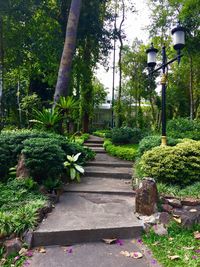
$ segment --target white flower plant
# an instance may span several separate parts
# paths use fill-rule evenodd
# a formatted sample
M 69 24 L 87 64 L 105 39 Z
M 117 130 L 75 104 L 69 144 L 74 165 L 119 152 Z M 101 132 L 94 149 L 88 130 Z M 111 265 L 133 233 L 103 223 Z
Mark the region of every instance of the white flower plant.
M 79 157 L 81 154 L 82 153 L 78 153 L 78 154 L 70 156 L 71 155 L 67 155 L 67 161 L 64 162 L 64 167 L 68 170 L 69 170 L 70 179 L 72 180 L 76 180 L 76 181 L 80 182 L 80 175 L 83 174 L 84 174 L 84 170 L 82 166 L 79 165 L 75 162 L 77 162 Z

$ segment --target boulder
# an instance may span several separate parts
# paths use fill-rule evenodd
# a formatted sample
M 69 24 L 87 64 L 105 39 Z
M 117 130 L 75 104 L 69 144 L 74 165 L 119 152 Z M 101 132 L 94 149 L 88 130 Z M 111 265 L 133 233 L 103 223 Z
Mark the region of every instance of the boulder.
M 168 232 L 166 228 L 161 224 L 158 224 L 153 226 L 153 230 L 155 233 L 156 234 L 160 236 L 163 236 L 168 234 Z
M 22 243 L 20 239 L 18 238 L 15 238 L 7 240 L 4 242 L 5 252 L 6 250 L 6 256 L 10 256 L 9 255 L 18 253 L 21 249 L 23 244 Z
M 195 206 L 200 205 L 200 199 L 188 198 L 184 198 L 186 199 L 181 200 L 182 205 L 191 206 Z
M 177 208 L 181 208 L 182 206 L 181 201 L 177 199 L 167 199 L 169 205 L 171 205 L 173 207 Z
M 164 225 L 170 224 L 169 223 L 171 219 L 171 217 L 168 212 L 161 212 L 159 218 L 159 222 Z
M 149 216 L 153 214 L 157 211 L 158 193 L 156 184 L 153 178 L 144 178 L 142 182 L 140 183 L 139 187 L 136 191 L 135 204 L 135 211 L 139 213 L 140 214 Z
M 16 172 L 16 177 L 19 178 L 26 178 L 30 177 L 30 173 L 26 166 L 25 165 L 25 158 L 23 154 L 21 154 L 18 161 Z
M 171 213 L 173 211 L 173 207 L 171 205 L 167 204 L 162 204 L 161 206 L 163 211 L 166 212 Z

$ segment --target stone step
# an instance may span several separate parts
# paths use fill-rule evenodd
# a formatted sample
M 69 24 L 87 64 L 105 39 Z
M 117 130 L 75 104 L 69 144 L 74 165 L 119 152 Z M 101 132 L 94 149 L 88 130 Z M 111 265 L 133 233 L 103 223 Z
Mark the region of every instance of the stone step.
M 56 206 L 52 213 L 49 214 L 47 220 L 44 220 L 34 232 L 33 235 L 33 246 L 71 245 L 77 243 L 99 241 L 104 238 L 136 238 L 142 233 L 142 226 L 140 222 L 136 217 L 134 213 L 134 198 L 131 196 L 126 196 L 99 194 L 71 193 L 64 193 L 61 197 L 60 201 Z
M 93 160 L 95 161 L 91 161 L 87 163 L 87 166 L 92 166 L 96 167 L 94 166 L 109 167 L 126 167 L 131 168 L 133 167 L 133 163 L 132 162 L 120 161 L 106 162 L 108 161 L 99 161 Z
M 106 178 L 82 177 L 80 183 L 71 183 L 64 186 L 64 191 L 67 192 L 72 192 L 93 193 L 110 194 L 125 195 L 134 195 L 134 192 L 132 188 L 131 181 L 130 179 L 130 181 L 126 179 L 120 179 Z
M 103 147 L 102 144 L 103 143 L 90 143 L 86 142 L 85 144 L 84 142 L 84 146 L 93 147 Z
M 105 167 L 97 166 L 99 167 L 90 166 L 86 166 L 85 169 L 85 175 L 91 177 L 115 178 L 120 179 L 131 179 L 132 177 L 132 170 L 131 168 L 123 167 L 116 167 L 108 168 L 110 167 Z
M 101 153 L 105 154 L 106 152 L 103 147 L 90 147 L 90 149 L 94 151 L 96 153 Z

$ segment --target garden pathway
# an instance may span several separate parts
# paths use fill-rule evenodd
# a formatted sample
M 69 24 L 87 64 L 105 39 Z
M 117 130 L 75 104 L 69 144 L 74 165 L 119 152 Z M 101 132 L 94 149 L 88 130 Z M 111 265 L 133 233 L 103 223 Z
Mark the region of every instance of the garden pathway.
M 85 175 L 82 179 L 80 184 L 74 183 L 66 186 L 65 191 L 56 207 L 46 220 L 43 221 L 34 233 L 33 242 L 33 246 L 58 246 L 53 248 L 49 247 L 46 254 L 36 253 L 32 260 L 31 267 L 60 267 L 64 266 L 77 267 L 101 267 L 123 266 L 126 267 L 132 266 L 143 267 L 151 265 L 145 256 L 141 259 L 128 258 L 120 254 L 120 250 L 141 251 L 137 244 L 130 241 L 130 238 L 138 238 L 142 230 L 142 226 L 134 214 L 134 195 L 131 187 L 132 163 L 114 158 L 106 154 L 102 145 L 103 139 L 91 135 L 89 139 L 85 144 L 96 152 L 95 160 L 89 162 L 85 168 Z M 115 245 L 107 245 L 100 241 L 103 239 L 109 238 L 126 239 L 123 247 Z M 60 246 L 73 245 L 73 253 L 64 253 L 64 248 Z

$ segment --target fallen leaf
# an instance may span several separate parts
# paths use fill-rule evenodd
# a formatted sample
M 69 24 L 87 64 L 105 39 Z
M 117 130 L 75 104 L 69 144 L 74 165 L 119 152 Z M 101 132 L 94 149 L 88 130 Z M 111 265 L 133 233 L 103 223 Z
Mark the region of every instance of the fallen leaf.
M 39 247 L 38 250 L 39 253 L 46 253 L 46 251 L 44 247 Z
M 187 261 L 189 260 L 189 256 L 187 255 L 185 255 L 184 260 Z
M 158 241 L 157 241 L 151 245 L 156 246 L 161 243 Z
M 197 231 L 193 233 L 194 235 L 195 240 L 196 239 L 200 239 L 200 232 L 198 231 Z
M 130 253 L 130 256 L 135 259 L 139 259 L 143 257 L 143 254 L 139 252 L 134 252 Z
M 173 215 L 173 219 L 178 223 L 181 224 L 181 218 L 179 217 L 174 217 Z
M 25 248 L 21 248 L 20 252 L 19 250 L 19 255 L 21 256 L 25 256 L 28 250 Z
M 120 254 L 126 257 L 130 257 L 130 253 L 127 251 L 121 251 Z
M 168 240 L 171 241 L 175 239 L 173 237 L 169 237 Z
M 107 244 L 112 244 L 116 243 L 117 239 L 115 238 L 111 239 L 102 239 L 103 242 Z
M 167 257 L 171 260 L 175 260 L 180 259 L 180 256 L 176 255 L 171 255 L 173 256 L 169 256 Z
M 188 211 L 192 213 L 197 212 L 197 209 L 191 209 Z
M 183 247 L 184 250 L 192 250 L 196 247 L 193 246 L 191 247 Z

